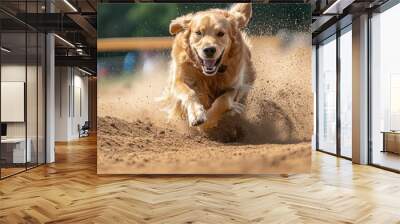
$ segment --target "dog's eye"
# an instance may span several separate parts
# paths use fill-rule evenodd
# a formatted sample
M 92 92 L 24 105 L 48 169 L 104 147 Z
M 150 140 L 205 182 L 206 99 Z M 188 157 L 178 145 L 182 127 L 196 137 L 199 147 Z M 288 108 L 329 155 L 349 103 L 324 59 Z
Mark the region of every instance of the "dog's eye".
M 222 37 L 224 36 L 224 32 L 219 32 L 218 31 L 217 36 Z
M 201 31 L 196 31 L 195 33 L 200 36 L 202 35 Z

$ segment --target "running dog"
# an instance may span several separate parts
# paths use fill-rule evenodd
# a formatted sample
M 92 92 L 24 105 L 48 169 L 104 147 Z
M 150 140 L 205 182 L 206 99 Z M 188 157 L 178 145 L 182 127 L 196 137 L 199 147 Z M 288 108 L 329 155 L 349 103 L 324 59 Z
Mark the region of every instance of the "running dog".
M 168 85 L 164 91 L 162 99 L 165 104 L 169 117 L 178 116 L 186 119 L 190 126 L 199 126 L 204 129 L 212 128 L 218 125 L 218 121 L 226 114 L 240 114 L 244 112 L 246 98 L 256 77 L 251 55 L 250 45 L 243 30 L 248 24 L 252 15 L 252 3 L 239 3 L 234 5 L 229 9 L 211 9 L 185 15 L 172 20 L 169 27 L 170 34 L 175 36 L 173 43 L 172 52 L 171 72 Z

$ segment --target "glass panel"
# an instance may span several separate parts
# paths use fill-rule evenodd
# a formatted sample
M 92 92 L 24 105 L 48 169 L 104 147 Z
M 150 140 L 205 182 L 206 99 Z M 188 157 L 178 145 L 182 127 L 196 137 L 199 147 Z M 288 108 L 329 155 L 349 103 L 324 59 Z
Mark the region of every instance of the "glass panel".
M 336 154 L 336 37 L 334 36 L 327 41 L 319 46 L 318 51 L 318 148 L 321 150 Z
M 371 82 L 372 94 L 371 106 L 372 124 L 372 163 L 393 169 L 400 170 L 400 107 L 399 103 L 400 89 L 400 64 L 398 58 L 398 54 L 400 51 L 400 46 L 398 41 L 400 38 L 400 30 L 393 27 L 398 27 L 398 21 L 400 21 L 400 3 L 392 8 L 380 14 L 373 15 L 372 21 L 372 78 Z
M 38 110 L 37 106 L 38 102 L 38 87 L 37 89 L 38 79 L 38 33 L 34 30 L 28 29 L 27 32 L 27 92 L 26 96 L 27 96 L 26 102 L 27 106 L 27 150 L 31 151 L 30 156 L 31 156 L 30 160 L 27 164 L 28 169 L 37 165 L 38 155 L 38 143 L 37 139 L 38 125 Z M 38 13 L 38 5 L 36 1 L 27 2 L 27 13 Z M 37 20 L 30 22 L 37 23 L 38 17 L 34 16 L 31 20 Z
M 37 165 L 37 156 L 38 158 L 37 149 L 37 134 L 38 130 L 37 117 L 37 92 L 37 76 L 38 70 L 37 66 L 38 60 L 37 53 L 38 37 L 36 32 L 28 32 L 27 34 L 28 42 L 28 47 L 27 77 L 27 97 L 26 101 L 27 105 L 26 111 L 27 109 L 27 147 L 28 151 L 31 151 L 30 156 L 31 157 L 28 161 L 28 168 L 32 167 Z
M 26 132 L 25 105 L 26 83 L 26 32 L 3 32 L 1 35 L 1 40 L 2 48 L 7 50 L 1 50 L 1 110 L 2 136 L 1 145 L 2 177 L 8 176 L 24 170 L 26 165 L 26 161 L 30 161 L 31 156 L 31 151 L 26 151 Z
M 341 155 L 347 157 L 352 158 L 352 34 L 351 27 L 345 29 L 343 33 L 340 38 L 340 97 L 340 109 L 341 131 Z
M 45 50 L 45 35 L 40 33 L 38 36 L 39 40 L 38 51 L 38 61 L 39 59 L 38 68 L 38 163 L 41 164 L 45 163 L 45 107 L 45 61 L 46 57 Z

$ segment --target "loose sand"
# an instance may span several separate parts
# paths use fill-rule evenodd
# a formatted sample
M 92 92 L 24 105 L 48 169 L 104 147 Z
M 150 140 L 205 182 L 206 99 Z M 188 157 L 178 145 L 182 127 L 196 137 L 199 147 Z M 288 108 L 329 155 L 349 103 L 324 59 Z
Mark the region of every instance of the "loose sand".
M 229 173 L 233 174 L 242 173 L 291 173 L 307 171 L 310 161 L 310 150 L 309 143 L 287 144 L 263 144 L 259 145 L 236 143 L 223 143 L 210 140 L 207 136 L 197 133 L 190 133 L 184 134 L 177 132 L 174 128 L 158 127 L 148 119 L 131 122 L 111 117 L 99 118 L 99 128 L 101 132 L 98 138 L 99 143 L 98 160 L 98 172 L 102 174 L 116 173 L 121 174 L 133 173 L 138 174 L 156 174 L 175 173 L 184 174 Z
M 308 37 L 300 34 L 293 38 L 286 39 L 285 35 L 278 37 L 269 37 L 253 39 L 253 56 L 257 74 L 255 85 L 249 96 L 245 114 L 241 117 L 227 117 L 218 128 L 207 134 L 188 128 L 186 122 L 177 120 L 167 123 L 165 114 L 161 112 L 154 99 L 160 95 L 166 83 L 167 73 L 167 62 L 161 58 L 156 59 L 152 70 L 135 74 L 134 78 L 120 78 L 112 80 L 99 80 L 98 159 L 98 174 L 166 174 L 170 173 L 193 174 L 218 173 L 222 174 L 251 173 L 292 173 L 308 171 L 310 164 L 310 143 L 313 126 L 313 101 L 311 89 L 311 51 Z

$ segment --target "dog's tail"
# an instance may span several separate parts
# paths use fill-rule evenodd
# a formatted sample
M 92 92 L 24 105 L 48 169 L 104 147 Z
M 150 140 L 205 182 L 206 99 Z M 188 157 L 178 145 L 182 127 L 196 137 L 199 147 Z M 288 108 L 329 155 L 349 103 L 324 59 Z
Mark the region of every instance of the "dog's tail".
M 162 96 L 156 98 L 155 100 L 160 106 L 160 110 L 165 113 L 166 113 L 167 117 L 167 121 L 169 121 L 177 117 L 182 117 L 183 113 L 182 114 L 181 103 L 178 99 L 177 100 L 174 96 L 172 92 L 166 88 L 163 93 Z
M 167 115 L 167 120 L 169 121 L 173 119 L 178 117 L 182 118 L 184 115 L 182 108 L 182 105 L 180 100 L 175 97 L 174 90 L 174 86 L 173 88 L 175 77 L 175 67 L 176 65 L 172 62 L 171 61 L 170 69 L 170 73 L 168 78 L 168 82 L 161 96 L 156 98 L 155 101 L 160 104 L 160 110 L 166 113 Z

